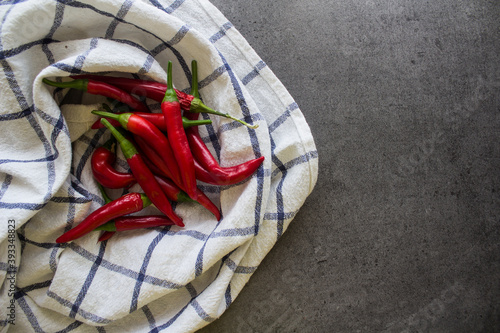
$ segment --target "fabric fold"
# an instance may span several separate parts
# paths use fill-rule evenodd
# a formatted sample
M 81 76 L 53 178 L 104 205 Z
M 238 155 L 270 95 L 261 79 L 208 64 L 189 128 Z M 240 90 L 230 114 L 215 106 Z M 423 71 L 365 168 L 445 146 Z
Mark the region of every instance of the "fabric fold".
M 217 319 L 235 299 L 263 259 L 285 231 L 314 187 L 317 179 L 318 156 L 311 132 L 299 107 L 279 80 L 235 28 L 211 3 L 205 0 L 163 1 L 100 1 L 28 0 L 0 4 L 0 92 L 3 104 L 0 108 L 1 144 L 0 155 L 0 216 L 4 227 L 0 228 L 0 255 L 9 246 L 9 235 L 14 235 L 15 260 L 11 268 L 8 256 L 0 256 L 0 329 L 11 332 L 68 330 L 86 332 L 92 326 L 105 326 L 106 332 L 134 331 L 193 332 Z M 174 226 L 117 233 L 110 241 L 98 243 L 99 234 L 95 232 L 67 244 L 56 244 L 54 240 L 104 203 L 91 172 L 90 161 L 93 151 L 111 136 L 105 129 L 87 129 L 93 117 L 83 114 L 105 102 L 105 98 L 84 93 L 74 97 L 71 90 L 51 87 L 42 83 L 42 78 L 66 81 L 70 75 L 91 73 L 148 79 L 166 83 L 166 62 L 173 61 L 173 81 L 177 89 L 189 91 L 191 76 L 190 65 L 193 58 L 198 62 L 200 94 L 206 105 L 260 125 L 255 131 L 229 119 L 205 115 L 214 122 L 200 128 L 200 134 L 222 165 L 233 165 L 261 156 L 265 157 L 264 163 L 251 178 L 239 184 L 222 187 L 199 183 L 200 188 L 221 208 L 223 218 L 219 222 L 200 205 L 185 203 L 175 205 L 176 213 L 184 219 L 185 229 Z M 12 299 L 16 305 L 15 320 L 11 321 L 7 309 Z M 9 295 L 10 276 L 15 276 L 16 293 Z M 160 112 L 158 102 L 146 100 L 152 112 Z M 119 153 L 117 165 L 123 170 L 128 166 Z M 142 213 L 159 213 L 153 205 Z M 117 198 L 123 191 L 113 190 L 108 193 Z M 15 233 L 9 231 L 8 221 L 12 221 Z

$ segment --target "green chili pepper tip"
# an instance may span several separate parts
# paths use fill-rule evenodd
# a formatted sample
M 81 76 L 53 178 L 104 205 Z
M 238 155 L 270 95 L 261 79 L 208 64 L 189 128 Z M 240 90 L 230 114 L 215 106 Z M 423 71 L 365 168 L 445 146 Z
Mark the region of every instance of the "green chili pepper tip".
M 132 142 L 128 140 L 112 125 L 105 118 L 101 118 L 101 123 L 109 129 L 114 137 L 116 138 L 119 144 L 126 159 L 130 159 L 131 158 L 138 153 L 137 149 L 135 147 L 132 143 Z
M 88 80 L 84 79 L 77 79 L 72 81 L 64 82 L 58 82 L 49 80 L 45 78 L 41 80 L 44 83 L 55 87 L 64 88 L 72 88 L 85 91 L 87 90 Z
M 146 194 L 140 193 L 143 204 L 143 208 L 148 206 L 152 204 L 151 200 L 145 195 Z
M 196 60 L 192 60 L 192 65 L 191 63 L 192 71 L 192 79 L 191 90 L 190 94 L 195 97 L 198 98 L 199 98 L 198 84 L 198 75 L 197 62 Z

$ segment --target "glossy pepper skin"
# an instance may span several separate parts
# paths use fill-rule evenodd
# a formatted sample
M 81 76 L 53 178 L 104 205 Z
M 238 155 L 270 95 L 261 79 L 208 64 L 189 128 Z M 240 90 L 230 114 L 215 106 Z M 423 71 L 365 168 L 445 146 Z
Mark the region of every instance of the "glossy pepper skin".
M 140 211 L 151 203 L 151 202 L 145 195 L 137 193 L 129 193 L 111 202 L 106 204 L 93 212 L 79 224 L 75 227 L 66 232 L 58 238 L 56 240 L 57 243 L 63 243 L 71 241 L 83 236 L 100 226 L 111 220 L 124 215 Z
M 91 162 L 91 168 L 95 179 L 105 187 L 113 189 L 127 188 L 133 185 L 136 181 L 132 174 L 117 171 L 113 166 L 116 160 L 116 156 L 112 149 L 115 140 L 113 138 L 109 140 L 102 146 L 96 149 L 92 155 Z
M 74 79 L 90 79 L 107 83 L 112 85 L 129 93 L 149 98 L 161 103 L 167 89 L 167 85 L 155 81 L 116 77 L 99 75 L 86 74 L 82 75 L 70 76 Z M 194 97 L 179 90 L 175 89 L 179 101 L 183 110 L 190 110 L 192 101 Z M 209 108 L 202 104 L 198 104 L 200 109 Z
M 168 80 L 168 87 L 165 93 L 165 96 L 161 104 L 161 109 L 164 116 L 165 125 L 167 130 L 167 135 L 176 159 L 182 172 L 181 171 L 181 176 L 183 184 L 183 188 L 192 199 L 196 200 L 198 195 L 196 188 L 197 187 L 195 170 L 193 157 L 189 145 L 182 123 L 182 116 L 181 107 L 176 94 L 173 88 L 172 75 L 172 62 L 169 61 L 167 70 Z
M 123 153 L 137 182 L 141 187 L 152 202 L 159 210 L 173 220 L 176 225 L 184 227 L 184 224 L 179 216 L 175 214 L 170 203 L 157 182 L 154 178 L 154 176 L 141 157 L 133 144 L 128 140 L 115 128 L 105 119 L 101 119 L 104 125 L 111 131 L 112 135 L 116 138 L 120 145 Z
M 90 79 L 107 83 L 135 95 L 144 96 L 161 103 L 163 101 L 165 93 L 168 88 L 168 85 L 152 81 L 126 78 L 97 75 L 79 75 L 70 77 L 77 79 Z M 226 113 L 215 110 L 207 106 L 196 96 L 190 95 L 176 89 L 174 89 L 182 109 L 183 110 L 195 113 L 207 113 L 227 118 L 238 122 L 245 126 L 254 129 L 258 127 L 258 125 L 251 125 Z
M 157 180 L 169 199 L 180 202 L 189 201 L 195 201 L 204 207 L 214 215 L 218 221 L 222 218 L 220 211 L 214 203 L 197 187 L 198 196 L 196 200 L 193 200 L 188 197 L 186 193 L 176 186 L 170 179 L 159 176 L 156 176 Z
M 177 160 L 169 139 L 156 127 L 150 122 L 143 118 L 132 113 L 115 114 L 98 111 L 92 111 L 92 113 L 99 115 L 103 117 L 118 120 L 124 129 L 129 130 L 136 138 L 139 137 L 152 149 L 158 154 L 167 166 L 170 172 L 172 178 L 181 188 L 183 183 L 180 167 Z
M 162 113 L 152 113 L 136 112 L 132 112 L 136 115 L 140 116 L 145 119 L 149 121 L 159 129 L 162 131 L 166 131 L 165 121 Z M 183 128 L 188 128 L 193 126 L 208 125 L 212 123 L 212 121 L 208 119 L 196 120 L 190 120 L 186 117 L 182 117 Z M 104 127 L 100 121 L 100 118 L 90 127 L 93 129 L 98 129 Z M 111 119 L 110 122 L 113 126 L 117 127 L 122 125 L 118 121 Z
M 172 220 L 167 217 L 163 215 L 147 215 L 143 216 L 124 216 L 116 218 L 112 221 L 115 222 L 110 224 L 107 223 L 95 229 L 96 230 L 102 230 L 112 232 L 141 229 L 142 228 L 155 227 L 160 226 L 173 225 L 175 224 Z
M 197 177 L 201 180 L 211 184 L 222 185 L 230 185 L 238 183 L 248 178 L 257 170 L 264 160 L 264 156 L 230 167 L 221 167 L 201 138 L 198 128 L 193 127 L 186 129 L 186 133 L 191 150 L 196 162 L 200 163 L 196 167 Z M 197 62 L 193 59 L 192 64 L 192 74 L 191 95 L 199 99 L 198 84 Z M 199 117 L 197 113 L 188 113 L 187 118 L 191 120 L 195 120 Z M 205 169 L 209 174 L 208 176 L 204 171 Z
M 85 91 L 91 94 L 105 96 L 119 101 L 129 106 L 133 109 L 142 112 L 149 112 L 147 106 L 127 92 L 107 83 L 88 79 L 79 79 L 68 82 L 59 82 L 51 81 L 45 78 L 42 81 L 46 84 L 57 87 L 64 88 L 72 88 Z

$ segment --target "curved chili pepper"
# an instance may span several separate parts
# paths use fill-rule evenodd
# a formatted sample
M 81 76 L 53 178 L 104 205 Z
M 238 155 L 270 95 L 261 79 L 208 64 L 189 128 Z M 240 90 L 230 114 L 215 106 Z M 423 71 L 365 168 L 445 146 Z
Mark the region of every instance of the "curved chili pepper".
M 216 217 L 218 221 L 221 219 L 221 214 L 219 210 L 215 204 L 198 188 L 196 189 L 198 193 L 198 197 L 196 200 L 192 200 L 188 195 L 177 186 L 169 179 L 161 176 L 155 176 L 158 182 L 166 194 L 172 201 L 183 202 L 195 201 L 197 202 L 208 210 Z
M 185 130 L 192 153 L 196 161 L 200 163 L 201 167 L 209 172 L 214 179 L 217 185 L 229 185 L 238 183 L 244 180 L 253 174 L 263 162 L 264 156 L 230 167 L 221 167 L 203 141 L 199 133 L 198 128 L 193 127 Z M 198 78 L 197 63 L 194 59 L 192 62 L 192 76 L 191 93 L 195 98 L 199 98 L 198 87 Z M 198 115 L 194 113 L 188 113 L 187 118 L 191 120 L 197 119 Z M 203 172 L 197 168 L 197 177 L 204 177 Z
M 172 75 L 172 62 L 168 61 L 168 66 L 167 72 L 168 80 L 168 87 L 165 93 L 165 96 L 161 104 L 161 107 L 164 118 L 165 125 L 167 129 L 167 135 L 173 151 L 174 155 L 177 160 L 179 167 L 182 171 L 181 175 L 184 186 L 183 188 L 190 197 L 196 200 L 197 196 L 196 185 L 196 177 L 193 157 L 189 148 L 189 144 L 182 123 L 181 116 L 182 118 L 181 108 L 176 94 L 173 88 Z
M 184 226 L 181 218 L 175 214 L 171 205 L 161 188 L 155 179 L 152 173 L 146 165 L 133 144 L 128 140 L 115 128 L 105 119 L 101 119 L 104 125 L 111 131 L 112 135 L 116 138 L 120 145 L 123 153 L 131 169 L 132 173 L 139 184 L 149 198 L 158 209 L 173 220 L 178 225 L 182 227 Z
M 42 81 L 46 84 L 56 87 L 63 88 L 72 88 L 80 90 L 86 91 L 91 94 L 104 96 L 112 98 L 124 103 L 128 105 L 133 109 L 143 112 L 150 112 L 146 105 L 125 91 L 107 83 L 93 80 L 85 79 L 79 79 L 68 82 L 57 82 L 49 80 L 45 78 Z
M 104 231 L 98 239 L 98 242 L 102 242 L 103 241 L 108 240 L 116 233 L 114 232 L 108 231 Z
M 77 75 L 70 78 L 81 79 L 91 79 L 97 81 L 106 82 L 132 94 L 149 98 L 161 103 L 163 99 L 168 86 L 154 81 L 115 77 L 96 75 Z M 251 125 L 244 121 L 230 115 L 230 114 L 217 111 L 207 106 L 198 98 L 192 95 L 187 94 L 179 90 L 174 89 L 182 109 L 188 111 L 195 113 L 208 113 L 227 118 L 238 122 L 245 126 L 254 129 L 258 127 L 258 125 Z
M 162 131 L 166 131 L 164 116 L 162 113 L 151 113 L 137 112 L 133 112 L 134 114 L 142 117 L 146 119 L 156 126 L 156 127 Z M 191 120 L 185 117 L 182 117 L 182 123 L 184 128 L 188 128 L 193 126 L 208 125 L 212 123 L 212 121 L 208 119 L 195 120 Z M 90 128 L 95 129 L 103 128 L 105 126 L 101 124 L 99 118 Z M 111 119 L 110 123 L 116 127 L 122 125 L 115 120 Z
M 163 176 L 155 175 L 155 179 L 156 179 L 169 200 L 177 202 L 193 202 L 196 201 L 192 199 L 181 189 L 171 180 Z
M 114 189 L 123 188 L 127 188 L 134 184 L 136 181 L 132 174 L 117 171 L 113 166 L 116 159 L 116 154 L 111 150 L 116 140 L 113 137 L 103 145 L 96 149 L 92 155 L 91 162 L 91 168 L 94 176 L 97 182 L 108 188 Z
M 161 103 L 167 89 L 167 85 L 157 82 L 149 80 L 134 79 L 128 78 L 88 74 L 69 76 L 74 79 L 89 79 L 104 82 L 115 86 L 129 93 L 143 97 L 147 97 Z M 174 89 L 176 93 L 183 110 L 188 110 L 190 109 L 193 96 L 176 89 Z M 202 110 L 208 107 L 202 103 L 198 105 L 198 109 Z
M 57 243 L 63 243 L 68 242 L 83 236 L 101 225 L 115 218 L 128 214 L 140 211 L 145 207 L 151 204 L 150 200 L 146 195 L 138 193 L 130 193 L 106 204 L 93 212 L 89 215 L 80 223 L 75 227 L 66 232 L 58 238 L 56 240 Z
M 171 219 L 163 215 L 147 215 L 143 216 L 123 216 L 116 218 L 110 224 L 109 222 L 98 227 L 94 230 L 101 230 L 110 232 L 114 232 L 138 229 L 152 227 L 171 225 L 175 224 Z
M 124 129 L 128 130 L 138 137 L 142 138 L 152 149 L 156 151 L 168 167 L 171 174 L 171 178 L 180 186 L 182 186 L 183 182 L 179 166 L 175 157 L 175 153 L 172 148 L 170 140 L 155 126 L 152 123 L 145 119 L 132 113 L 115 114 L 99 111 L 92 111 L 92 113 L 99 115 L 103 117 L 118 120 Z

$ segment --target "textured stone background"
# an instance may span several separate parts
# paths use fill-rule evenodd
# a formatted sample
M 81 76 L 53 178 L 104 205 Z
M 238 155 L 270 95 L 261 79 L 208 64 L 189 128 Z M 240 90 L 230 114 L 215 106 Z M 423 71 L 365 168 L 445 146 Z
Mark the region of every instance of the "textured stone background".
M 295 98 L 311 127 L 319 153 L 320 168 L 317 186 L 287 231 L 225 314 L 199 332 L 500 332 L 500 1 L 464 0 L 298 1 L 212 0 L 248 41 Z

